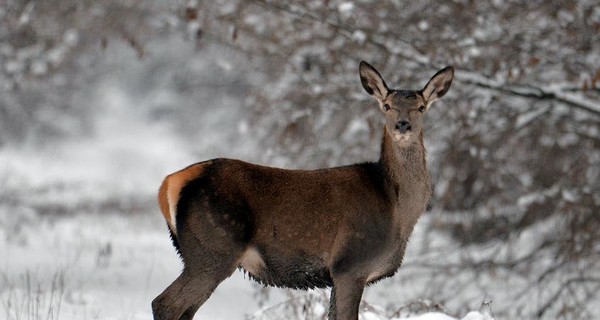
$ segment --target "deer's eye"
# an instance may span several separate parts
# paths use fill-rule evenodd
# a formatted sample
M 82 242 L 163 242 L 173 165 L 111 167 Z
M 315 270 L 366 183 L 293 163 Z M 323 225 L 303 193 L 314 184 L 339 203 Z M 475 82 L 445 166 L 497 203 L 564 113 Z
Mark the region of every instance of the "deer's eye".
M 426 109 L 425 106 L 421 105 L 418 109 L 419 112 L 424 113 Z
M 385 111 L 386 111 L 390 110 L 391 106 L 390 108 L 389 104 L 384 104 L 383 107 Z

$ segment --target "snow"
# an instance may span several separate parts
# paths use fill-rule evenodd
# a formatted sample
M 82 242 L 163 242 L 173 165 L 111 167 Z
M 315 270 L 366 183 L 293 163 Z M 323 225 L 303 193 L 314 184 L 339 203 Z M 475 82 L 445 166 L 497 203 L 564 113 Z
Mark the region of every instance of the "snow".
M 362 44 L 366 41 L 367 37 L 366 33 L 360 30 L 357 30 L 352 33 L 352 38 L 358 43 Z
M 433 312 L 434 313 L 429 313 L 422 315 L 414 317 L 406 318 L 394 318 L 394 320 L 410 319 L 415 320 L 455 320 L 455 318 L 453 318 L 447 315 L 441 313 Z
M 470 312 L 464 317 L 460 320 L 492 320 L 493 318 L 493 317 L 487 314 L 483 314 L 479 312 L 475 312 L 473 311 L 471 312 Z
M 182 266 L 170 242 L 162 216 L 154 208 L 143 214 L 124 215 L 119 212 L 107 212 L 56 218 L 45 218 L 35 214 L 21 217 L 20 228 L 12 229 L 17 225 L 8 214 L 0 214 L 0 269 L 4 278 L 0 282 L 0 315 L 11 317 L 26 312 L 21 305 L 41 300 L 39 314 L 33 314 L 31 319 L 45 319 L 47 311 L 51 309 L 52 319 L 151 319 L 150 301 L 164 289 L 179 273 Z M 284 319 L 286 314 L 260 311 L 259 303 L 255 298 L 255 291 L 258 286 L 244 277 L 241 272 L 236 271 L 234 275 L 221 284 L 197 314 L 199 319 L 237 319 L 253 317 L 252 319 Z M 433 312 L 404 317 L 388 317 L 369 311 L 362 311 L 361 320 L 488 320 L 492 319 L 473 311 L 462 318 L 454 318 L 438 312 Z M 285 301 L 284 290 L 274 290 L 266 301 L 262 301 L 269 309 Z M 313 315 L 323 315 L 326 311 L 325 300 L 313 306 Z M 230 303 L 233 295 L 236 303 Z M 31 286 L 36 288 L 33 292 L 29 290 Z M 59 283 L 54 288 L 53 282 Z
M 543 107 L 532 111 L 523 113 L 518 116 L 515 122 L 516 129 L 517 128 L 521 128 L 527 125 L 550 110 L 549 106 L 545 107 Z
M 19 241 L 4 228 L 0 229 L 0 238 L 4 240 L 0 245 L 2 274 L 8 279 L 0 293 L 0 300 L 4 302 L 12 300 L 14 307 L 0 308 L 0 316 L 16 314 L 19 310 L 18 302 L 50 296 L 49 283 L 58 274 L 64 274 L 64 286 L 59 319 L 151 319 L 150 301 L 157 295 L 173 280 L 177 277 L 181 269 L 181 264 L 171 244 L 160 214 L 154 212 L 148 214 L 125 217 L 118 213 L 82 215 L 50 222 L 36 217 L 27 223 L 18 236 Z M 217 289 L 209 301 L 198 313 L 198 318 L 217 319 L 236 319 L 259 308 L 253 297 L 254 286 L 237 272 Z M 21 279 L 25 273 L 32 275 L 32 282 L 41 286 L 41 290 L 29 296 Z M 231 303 L 231 294 L 236 295 L 236 304 Z
M 565 102 L 571 103 L 575 105 L 580 106 L 585 109 L 593 112 L 600 115 L 600 102 L 590 100 L 580 95 L 562 91 L 552 86 L 549 91 L 552 93 L 558 98 Z
M 345 16 L 349 16 L 352 12 L 354 10 L 355 6 L 353 2 L 343 2 L 338 5 L 338 10 L 340 13 L 341 14 Z
M 427 31 L 430 27 L 429 23 L 425 20 L 421 20 L 420 22 L 419 20 L 418 26 L 419 30 L 423 31 Z

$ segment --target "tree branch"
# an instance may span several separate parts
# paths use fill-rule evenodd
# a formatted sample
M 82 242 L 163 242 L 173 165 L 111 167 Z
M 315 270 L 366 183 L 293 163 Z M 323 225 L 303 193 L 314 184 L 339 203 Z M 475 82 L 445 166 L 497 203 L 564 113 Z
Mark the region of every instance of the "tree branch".
M 543 306 L 538 309 L 537 315 L 540 319 L 558 299 L 562 294 L 565 290 L 569 289 L 571 285 L 581 283 L 596 283 L 600 282 L 600 278 L 590 277 L 576 277 L 567 280 L 563 283 L 562 283 L 560 288 L 548 299 L 546 301 Z
M 564 103 L 568 105 L 600 116 L 600 103 L 587 99 L 580 95 L 565 91 L 562 86 L 557 86 L 551 85 L 544 87 L 531 85 L 509 84 L 503 81 L 493 80 L 471 71 L 457 71 L 456 76 L 456 80 L 465 83 L 474 85 L 479 87 L 497 91 L 516 96 L 541 100 L 555 100 Z

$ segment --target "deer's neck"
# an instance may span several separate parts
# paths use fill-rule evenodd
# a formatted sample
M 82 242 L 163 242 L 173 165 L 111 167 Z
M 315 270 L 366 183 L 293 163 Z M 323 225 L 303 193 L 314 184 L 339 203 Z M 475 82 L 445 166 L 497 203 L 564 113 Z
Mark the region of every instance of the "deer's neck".
M 419 143 L 403 148 L 398 147 L 394 142 L 385 128 L 384 131 L 380 163 L 386 174 L 386 188 L 388 193 L 394 202 L 395 210 L 404 222 L 401 223 L 402 229 L 401 233 L 407 237 L 412 231 L 414 224 L 425 209 L 431 194 L 431 186 L 426 164 L 425 153 L 422 133 L 419 139 Z
M 394 142 L 390 134 L 385 127 L 382 142 L 380 162 L 390 181 L 398 184 L 413 183 L 415 179 L 429 184 L 429 180 L 426 163 L 425 150 L 423 143 L 423 134 L 419 138 L 419 143 L 403 148 L 398 147 Z

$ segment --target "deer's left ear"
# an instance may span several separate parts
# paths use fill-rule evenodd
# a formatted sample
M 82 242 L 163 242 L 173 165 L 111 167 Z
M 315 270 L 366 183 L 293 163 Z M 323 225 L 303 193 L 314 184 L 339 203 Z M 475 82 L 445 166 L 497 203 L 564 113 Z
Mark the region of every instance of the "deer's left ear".
M 448 66 L 437 72 L 432 78 L 431 78 L 422 91 L 422 94 L 426 102 L 427 108 L 428 109 L 432 103 L 440 98 L 445 95 L 448 91 L 452 82 L 454 75 L 454 67 Z

